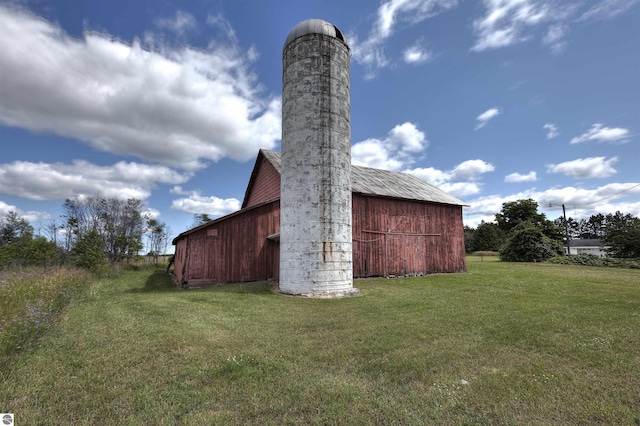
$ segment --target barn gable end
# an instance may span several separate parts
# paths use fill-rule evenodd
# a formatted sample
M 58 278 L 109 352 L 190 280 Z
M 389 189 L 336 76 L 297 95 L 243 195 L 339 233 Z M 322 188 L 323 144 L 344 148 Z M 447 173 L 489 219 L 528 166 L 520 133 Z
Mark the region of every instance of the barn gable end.
M 276 159 L 273 152 L 261 149 L 256 160 L 245 195 L 242 205 L 242 208 L 250 207 L 263 202 L 273 200 L 280 197 L 280 168 L 276 168 L 274 164 L 279 164 L 279 157 Z

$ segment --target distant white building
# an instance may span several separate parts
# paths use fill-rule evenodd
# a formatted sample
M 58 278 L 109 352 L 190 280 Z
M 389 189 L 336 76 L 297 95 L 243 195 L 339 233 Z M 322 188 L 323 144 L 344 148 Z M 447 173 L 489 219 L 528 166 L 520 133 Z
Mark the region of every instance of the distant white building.
M 591 254 L 603 257 L 608 256 L 606 251 L 609 247 L 603 245 L 602 241 L 598 239 L 577 239 L 575 240 L 569 240 L 569 254 L 573 255 L 584 254 Z

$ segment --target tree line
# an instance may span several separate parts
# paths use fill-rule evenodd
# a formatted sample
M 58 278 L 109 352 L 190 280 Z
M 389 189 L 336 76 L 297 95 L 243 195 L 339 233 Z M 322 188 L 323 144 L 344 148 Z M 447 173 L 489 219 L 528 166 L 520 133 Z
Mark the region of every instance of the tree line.
M 570 217 L 565 220 L 563 216 L 551 221 L 543 214 L 538 212 L 538 203 L 531 199 L 503 203 L 501 211 L 495 215 L 495 221 L 481 223 L 475 228 L 465 226 L 465 241 L 467 252 L 488 251 L 500 252 L 501 259 L 513 261 L 543 261 L 557 255 L 564 255 L 568 240 L 581 239 L 600 239 L 607 250 L 609 256 L 619 258 L 640 258 L 640 218 L 619 212 L 605 215 L 601 214 L 593 215 L 587 219 L 574 219 Z
M 157 256 L 166 250 L 170 231 L 167 225 L 144 213 L 142 201 L 135 199 L 124 200 L 113 198 L 106 198 L 98 194 L 94 196 L 69 199 L 64 202 L 61 224 L 54 220 L 45 227 L 46 236 L 35 233 L 32 225 L 13 211 L 0 217 L 0 269 L 27 266 L 40 266 L 44 268 L 57 264 L 70 264 L 96 270 L 110 263 L 128 261 L 140 254 L 144 247 L 145 236 L 149 255 Z

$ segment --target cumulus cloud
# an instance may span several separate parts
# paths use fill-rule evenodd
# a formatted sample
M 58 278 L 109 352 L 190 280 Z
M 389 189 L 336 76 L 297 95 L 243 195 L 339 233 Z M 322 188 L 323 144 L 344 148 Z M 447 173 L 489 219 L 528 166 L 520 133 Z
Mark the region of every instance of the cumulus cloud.
M 428 143 L 425 133 L 419 129 L 414 123 L 406 122 L 396 126 L 390 131 L 385 139 L 378 139 L 372 138 L 354 144 L 351 149 L 352 163 L 356 165 L 371 167 L 395 171 L 413 164 L 425 149 Z
M 548 123 L 543 126 L 543 130 L 547 130 L 547 136 L 546 134 L 547 139 L 552 139 L 558 136 L 559 136 L 559 131 L 557 125 L 556 125 L 552 123 Z
M 41 132 L 50 132 L 81 141 L 99 150 L 119 155 L 133 155 L 142 159 L 194 170 L 208 162 L 227 157 L 241 161 L 251 159 L 259 148 L 274 148 L 280 137 L 280 98 L 262 94 L 256 78 L 248 67 L 248 60 L 237 47 L 228 43 L 212 43 L 208 49 L 200 50 L 189 47 L 156 46 L 153 50 L 146 49 L 136 40 L 130 43 L 115 39 L 107 34 L 86 31 L 82 39 L 73 39 L 58 26 L 13 7 L 0 4 L 0 61 L 3 73 L 0 83 L 0 124 Z
M 213 216 L 222 216 L 233 212 L 239 210 L 241 204 L 239 200 L 234 198 L 223 199 L 213 196 L 202 196 L 200 191 L 185 191 L 179 185 L 171 189 L 171 193 L 187 196 L 184 198 L 180 198 L 173 201 L 171 208 L 193 214 L 207 214 Z
M 377 11 L 376 21 L 367 38 L 360 41 L 356 34 L 350 34 L 348 38 L 352 49 L 352 56 L 355 61 L 367 69 L 367 79 L 375 76 L 376 70 L 388 66 L 390 62 L 385 53 L 384 48 L 386 40 L 390 38 L 399 25 L 411 26 L 444 12 L 457 6 L 458 0 L 387 0 L 382 2 Z M 424 58 L 426 53 L 420 53 L 414 50 L 410 52 L 409 58 Z M 407 50 L 404 54 L 405 62 L 407 59 Z
M 24 211 L 14 205 L 8 204 L 0 199 L 0 221 L 10 212 L 15 212 L 19 217 L 24 219 L 33 224 L 34 222 L 41 221 L 51 220 L 52 216 L 48 212 L 30 211 Z
M 529 174 L 512 173 L 504 177 L 504 181 L 508 183 L 534 182 L 537 180 L 537 174 L 534 170 L 528 173 Z
M 432 57 L 432 53 L 428 50 L 421 46 L 419 42 L 403 50 L 403 58 L 406 63 L 410 64 L 414 64 L 423 63 L 429 61 Z
M 481 190 L 481 186 L 477 181 L 483 174 L 494 171 L 495 167 L 491 164 L 478 159 L 463 161 L 451 170 L 445 171 L 439 170 L 432 167 L 424 168 L 417 168 L 404 170 L 405 173 L 411 174 L 449 193 L 458 197 L 463 197 L 478 194 Z
M 467 201 L 470 206 L 465 209 L 464 224 L 470 226 L 477 226 L 481 220 L 490 221 L 494 220 L 495 216 L 502 208 L 502 203 L 531 198 L 538 203 L 540 211 L 545 212 L 550 220 L 561 215 L 556 206 L 565 204 L 569 210 L 567 214 L 574 218 L 587 218 L 593 214 L 601 213 L 605 214 L 620 211 L 640 217 L 640 202 L 628 202 L 621 200 L 626 196 L 640 194 L 640 183 L 634 183 L 613 183 L 589 189 L 573 187 L 553 188 L 543 191 L 532 189 L 508 195 L 490 195 Z
M 0 201 L 0 217 L 4 217 L 5 216 L 10 212 L 12 211 L 17 212 L 17 207 L 13 205 L 8 204 L 1 200 Z
M 475 129 L 477 130 L 483 127 L 492 119 L 497 116 L 501 113 L 500 109 L 496 107 L 489 109 L 478 116 L 477 115 L 476 120 L 478 123 Z
M 35 200 L 48 200 L 63 199 L 100 193 L 109 198 L 129 199 L 127 198 L 145 199 L 149 197 L 152 189 L 158 183 L 179 184 L 187 181 L 191 176 L 187 173 L 181 173 L 164 166 L 143 164 L 123 161 L 110 166 L 99 166 L 83 160 L 77 160 L 70 164 L 57 163 L 53 164 L 18 161 L 0 165 L 0 193 Z
M 606 178 L 618 172 L 613 168 L 613 164 L 617 161 L 617 157 L 613 157 L 607 160 L 605 157 L 590 157 L 561 163 L 548 165 L 546 170 L 550 173 L 561 173 L 570 176 L 582 179 L 599 178 Z
M 630 130 L 623 128 L 616 128 L 604 127 L 601 123 L 596 123 L 585 133 L 577 137 L 571 138 L 570 144 L 575 144 L 587 141 L 593 141 L 610 143 L 621 142 L 626 142 L 630 135 Z

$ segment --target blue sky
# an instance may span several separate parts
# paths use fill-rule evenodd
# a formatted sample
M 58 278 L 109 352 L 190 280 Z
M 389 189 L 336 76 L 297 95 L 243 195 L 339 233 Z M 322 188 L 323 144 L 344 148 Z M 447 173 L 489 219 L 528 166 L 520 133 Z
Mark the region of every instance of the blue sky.
M 259 148 L 280 150 L 281 52 L 288 33 L 301 20 L 320 17 L 336 25 L 345 33 L 352 50 L 351 75 L 352 158 L 356 164 L 412 173 L 469 203 L 463 214 L 466 225 L 492 220 L 504 202 L 533 197 L 551 220 L 559 216 L 565 203 L 568 215 L 576 218 L 618 210 L 640 216 L 640 0 L 396 0 L 370 1 L 244 0 L 0 1 L 0 216 L 13 209 L 38 228 L 60 219 L 65 198 L 93 195 L 142 199 L 149 214 L 168 224 L 174 236 L 190 227 L 195 212 L 219 216 L 238 210 Z

